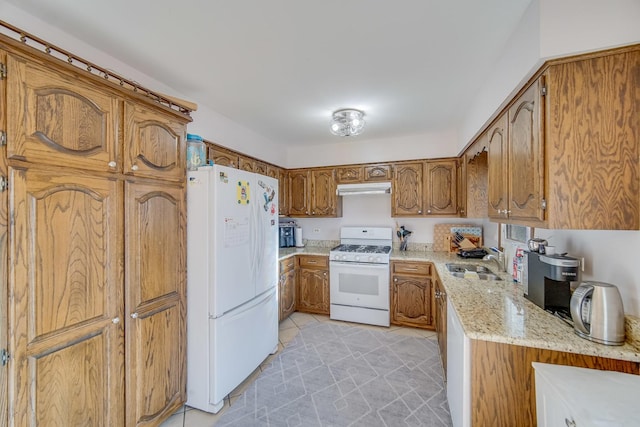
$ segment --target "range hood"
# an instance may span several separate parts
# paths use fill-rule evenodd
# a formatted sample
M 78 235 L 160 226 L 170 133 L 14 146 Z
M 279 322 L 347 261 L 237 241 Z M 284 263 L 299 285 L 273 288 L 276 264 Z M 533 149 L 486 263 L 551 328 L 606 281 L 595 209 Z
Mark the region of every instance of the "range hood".
M 391 194 L 391 182 L 377 182 L 375 183 L 344 184 L 338 184 L 337 187 L 336 194 L 339 196 L 353 195 L 384 194 Z

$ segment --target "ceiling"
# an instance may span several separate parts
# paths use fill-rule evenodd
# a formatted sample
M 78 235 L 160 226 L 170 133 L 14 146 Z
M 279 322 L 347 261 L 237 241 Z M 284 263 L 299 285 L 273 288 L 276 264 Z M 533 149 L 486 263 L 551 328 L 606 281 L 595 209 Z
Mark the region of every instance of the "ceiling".
M 437 132 L 454 128 L 460 124 L 466 112 L 465 108 L 485 79 L 531 0 L 181 0 L 84 0 L 6 0 L 32 15 L 42 19 L 173 88 L 178 95 L 204 105 L 276 143 L 291 145 L 336 143 L 340 138 L 329 134 L 329 121 L 332 111 L 342 108 L 357 108 L 365 111 L 367 123 L 364 134 L 352 138 L 377 139 Z

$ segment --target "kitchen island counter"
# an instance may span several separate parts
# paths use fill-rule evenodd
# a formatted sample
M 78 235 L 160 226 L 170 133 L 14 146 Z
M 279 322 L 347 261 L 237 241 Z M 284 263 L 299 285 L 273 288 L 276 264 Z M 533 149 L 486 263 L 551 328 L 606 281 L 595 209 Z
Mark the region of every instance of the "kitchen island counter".
M 498 281 L 454 277 L 446 269 L 445 264 L 450 262 L 483 264 L 498 273 L 497 264 L 473 259 L 463 259 L 447 252 L 415 251 L 402 251 L 394 250 L 391 254 L 391 261 L 420 261 L 433 263 L 449 300 L 455 309 L 466 335 L 472 339 L 566 352 L 636 362 L 640 362 L 640 336 L 629 337 L 629 330 L 637 330 L 637 326 L 627 328 L 627 342 L 622 346 L 608 346 L 591 342 L 577 336 L 571 326 L 524 298 L 522 286 L 513 282 L 507 273 L 500 273 L 504 280 Z M 297 255 L 329 255 L 330 248 L 317 246 L 309 246 L 302 248 L 280 248 L 280 259 L 284 259 Z M 636 320 L 627 318 L 628 325 Z

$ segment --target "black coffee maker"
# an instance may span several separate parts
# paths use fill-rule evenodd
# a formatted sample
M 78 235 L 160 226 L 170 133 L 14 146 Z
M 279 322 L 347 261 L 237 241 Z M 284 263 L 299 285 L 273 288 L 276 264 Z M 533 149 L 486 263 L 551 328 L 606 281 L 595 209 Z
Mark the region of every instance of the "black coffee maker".
M 288 222 L 281 222 L 279 225 L 279 248 L 294 247 L 295 245 L 295 226 L 296 228 L 295 222 L 292 221 Z
M 571 282 L 576 282 L 580 280 L 580 260 L 564 255 L 547 255 L 534 252 L 525 252 L 526 260 L 523 273 L 524 296 L 538 306 L 548 311 L 570 318 Z

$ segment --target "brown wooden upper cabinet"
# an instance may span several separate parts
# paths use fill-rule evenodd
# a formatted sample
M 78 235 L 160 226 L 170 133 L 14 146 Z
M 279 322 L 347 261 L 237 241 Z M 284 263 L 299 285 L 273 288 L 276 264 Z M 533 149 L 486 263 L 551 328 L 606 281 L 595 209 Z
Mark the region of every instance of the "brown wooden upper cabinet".
M 289 171 L 289 216 L 296 217 L 302 216 L 325 217 L 334 217 L 341 216 L 341 201 L 336 194 L 335 170 L 332 168 L 320 168 L 316 169 L 293 170 Z
M 148 107 L 130 102 L 125 102 L 125 119 L 124 138 L 126 147 L 123 168 L 125 174 L 149 178 L 159 178 L 179 182 L 184 181 L 185 177 L 186 162 L 185 158 L 186 146 L 184 124 L 168 115 Z
M 238 169 L 244 170 L 250 172 L 252 172 L 263 175 L 267 175 L 268 171 L 268 168 L 266 163 L 245 156 L 239 155 L 238 158 Z
M 489 160 L 488 187 L 488 216 L 493 219 L 519 223 L 540 224 L 544 219 L 543 199 L 544 183 L 544 155 L 540 129 L 540 119 L 543 100 L 541 80 L 536 80 L 512 103 L 507 112 L 498 118 L 488 130 Z
M 491 219 L 502 222 L 560 229 L 621 229 L 636 230 L 640 228 L 640 201 L 638 197 L 640 177 L 640 153 L 638 133 L 640 112 L 638 108 L 638 71 L 640 67 L 640 44 L 581 57 L 553 61 L 540 71 L 531 84 L 514 99 L 503 113 L 487 130 L 489 143 L 488 214 Z
M 285 169 L 279 169 L 278 174 L 279 196 L 279 215 L 289 215 L 289 196 L 290 192 L 289 183 L 289 172 Z
M 336 168 L 336 183 L 340 184 L 357 183 L 387 181 L 391 181 L 392 177 L 392 171 L 391 164 L 368 164 L 364 165 L 342 166 Z
M 61 70 L 53 69 L 34 61 L 30 61 L 20 56 L 8 53 L 7 58 L 7 80 L 6 91 L 7 107 L 7 155 L 9 159 L 25 160 L 29 162 L 80 168 L 92 170 L 117 172 L 122 170 L 122 154 L 118 145 L 120 120 L 122 112 L 122 100 L 116 95 L 104 90 L 90 82 Z
M 423 186 L 423 172 L 424 162 L 417 162 L 415 163 L 404 163 L 394 165 L 394 172 L 392 184 L 392 216 L 419 216 L 423 214 L 424 195 Z
M 488 188 L 487 192 L 488 206 L 488 217 L 499 220 L 506 218 L 508 197 L 507 177 L 508 161 L 507 153 L 508 129 L 508 119 L 507 114 L 503 114 L 489 127 L 486 133 L 486 137 L 488 142 Z
M 238 153 L 212 144 L 207 144 L 208 150 L 207 158 L 213 160 L 215 165 L 216 164 L 234 168 L 239 168 L 239 157 Z
M 551 65 L 546 72 L 547 95 L 545 105 L 545 149 L 547 178 L 546 213 L 546 228 L 575 229 L 611 229 L 638 230 L 640 226 L 640 132 L 640 44 L 624 49 L 606 52 L 601 56 Z
M 433 161 L 427 161 L 425 165 L 425 215 L 441 215 L 456 216 L 458 213 L 458 198 L 457 193 L 458 187 L 457 183 L 458 171 L 458 162 L 456 159 Z
M 311 179 L 309 170 L 305 169 L 306 170 L 292 170 L 288 171 L 289 209 L 288 215 L 292 216 L 310 216 L 310 183 Z
M 362 165 L 355 166 L 336 167 L 336 183 L 341 184 L 355 183 L 359 183 L 363 182 L 363 177 L 364 169 Z
M 540 124 L 542 104 L 541 83 L 542 78 L 534 82 L 523 94 L 518 97 L 508 111 L 508 122 L 507 178 L 508 196 L 507 211 L 505 216 L 513 220 L 519 220 L 533 223 L 544 220 L 543 192 L 544 188 L 544 155 Z
M 457 159 L 443 159 L 430 161 L 399 163 L 394 165 L 392 197 L 392 216 L 428 216 L 435 215 L 458 216 L 458 189 L 457 182 L 458 172 L 457 168 L 458 164 Z

